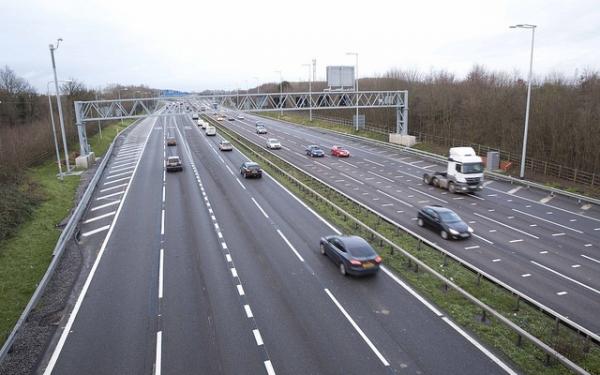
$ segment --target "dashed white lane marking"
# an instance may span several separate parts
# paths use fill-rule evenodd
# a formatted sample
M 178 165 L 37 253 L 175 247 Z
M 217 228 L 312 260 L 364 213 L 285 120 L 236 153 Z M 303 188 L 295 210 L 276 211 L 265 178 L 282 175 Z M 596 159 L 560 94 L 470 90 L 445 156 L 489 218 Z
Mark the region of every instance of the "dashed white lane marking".
M 115 214 L 116 212 L 117 211 L 113 211 L 108 213 L 94 217 L 84 221 L 83 224 L 91 223 L 92 222 L 103 219 L 104 218 L 109 217 Z
M 324 289 L 326 293 L 342 313 L 371 349 L 376 355 L 383 364 L 383 365 L 387 367 L 391 364 L 387 361 L 384 357 L 362 330 L 356 323 L 334 296 L 326 287 L 325 289 Z
M 231 268 L 230 270 L 233 278 L 238 277 L 237 270 L 235 268 Z
M 561 236 L 565 236 L 565 233 L 563 232 L 559 232 L 561 233 L 553 233 L 552 236 L 555 237 Z
M 163 298 L 163 275 L 164 255 L 164 249 L 160 249 L 159 266 L 159 281 L 158 298 L 161 299 Z
M 491 245 L 495 244 L 491 241 L 479 235 L 475 234 L 472 235 L 477 238 L 478 238 Z
M 547 251 L 540 251 L 539 254 L 546 254 L 549 252 Z
M 470 250 L 480 248 L 480 246 L 478 245 L 473 245 L 475 246 L 470 246 L 463 248 L 466 250 Z
M 550 195 L 548 196 L 547 196 L 539 200 L 540 203 L 545 204 L 552 200 L 555 197 L 551 195 Z
M 583 231 L 572 228 L 559 223 L 530 214 L 513 208 L 512 210 L 521 214 L 552 224 L 575 232 L 583 235 Z
M 494 193 L 495 194 L 487 194 L 488 197 L 495 197 L 498 195 Z
M 110 206 L 119 204 L 120 202 L 120 200 L 117 200 L 115 201 L 101 205 L 93 207 L 90 211 L 94 211 L 105 208 Z
M 108 230 L 110 227 L 110 225 L 108 225 L 101 227 L 81 234 L 85 237 L 104 231 Z
M 395 181 L 386 177 L 371 171 L 368 171 L 366 172 L 372 175 L 376 176 L 380 178 L 393 183 L 394 181 L 395 183 Z
M 234 173 L 228 165 L 226 165 L 227 170 L 229 171 L 231 175 L 236 175 Z
M 269 360 L 265 361 L 264 360 L 264 365 L 266 369 L 267 373 L 267 375 L 274 375 L 276 374 L 272 365 L 271 361 Z
M 521 277 L 526 278 L 526 277 L 530 277 L 532 275 L 528 273 L 525 274 L 522 274 Z
M 387 207 L 395 205 L 392 203 L 385 203 L 387 204 L 382 204 L 382 207 Z
M 221 243 L 223 249 L 226 250 L 228 248 L 226 243 L 224 242 Z
M 315 161 L 313 162 L 327 169 L 332 170 L 332 168 L 317 161 Z
M 560 296 L 565 295 L 568 293 L 565 291 L 562 291 L 555 293 Z
M 258 346 L 262 346 L 263 344 L 262 336 L 261 335 L 259 330 L 257 329 L 255 329 L 251 332 L 253 332 L 257 345 Z
M 104 186 L 112 184 L 123 181 L 130 179 L 130 176 L 122 178 L 107 182 L 103 183 L 103 187 Z
M 167 186 L 163 185 L 162 190 L 162 202 L 165 203 L 165 195 L 166 187 Z
M 246 311 L 247 318 L 253 318 L 253 314 L 251 309 L 249 305 L 247 303 L 245 306 L 244 304 L 245 313 Z
M 517 243 L 525 241 L 522 239 L 516 239 L 514 240 L 510 240 L 509 243 Z
M 117 185 L 116 186 L 108 188 L 102 189 L 101 188 L 100 193 L 104 193 L 104 192 L 120 188 L 122 188 L 128 185 L 127 183 L 123 184 Z
M 256 198 L 251 197 L 251 199 L 253 202 L 258 208 L 265 217 L 266 218 L 268 219 L 269 217 L 268 215 L 255 199 Z
M 435 164 L 432 165 L 430 165 L 422 167 L 424 169 L 428 169 L 430 168 L 438 166 Z
M 600 231 L 600 228 L 595 228 L 594 231 Z
M 409 207 L 414 207 L 413 205 L 409 203 L 392 196 L 378 189 L 377 192 L 386 196 L 391 199 L 392 199 Z
M 364 160 L 373 164 L 383 167 L 384 167 L 386 166 L 380 163 L 376 162 L 375 162 L 371 160 L 365 158 Z
M 278 234 L 281 236 L 281 237 L 291 249 L 301 262 L 304 262 L 304 259 L 290 242 L 281 231 L 282 230 L 277 229 Z
M 246 188 L 239 179 L 239 178 L 236 177 L 236 180 L 241 187 L 245 190 L 246 190 Z
M 226 255 L 226 259 L 228 263 L 231 263 L 232 261 L 231 255 L 229 253 L 227 254 Z
M 573 268 L 578 268 L 582 266 L 579 264 L 574 264 L 570 266 Z
M 161 214 L 161 235 L 164 235 L 165 223 L 165 211 L 166 210 L 162 209 Z
M 352 180 L 361 185 L 365 185 L 363 184 L 365 183 L 352 177 L 344 173 L 340 172 L 341 175 Z
M 518 187 L 512 189 L 508 191 L 508 194 L 512 194 L 511 195 L 516 193 L 517 192 L 521 189 L 522 189 L 522 186 L 518 186 Z
M 156 349 L 155 370 L 154 374 L 156 375 L 160 375 L 161 374 L 162 358 L 162 331 L 158 331 L 157 334 Z
M 409 189 L 420 194 L 427 196 L 431 198 L 442 202 L 447 204 L 448 203 L 447 201 L 436 197 L 427 193 L 421 191 L 412 187 L 409 187 Z
M 493 259 L 492 262 L 499 262 L 502 260 L 498 258 L 497 259 Z
M 528 233 L 519 229 L 513 227 L 498 221 L 485 216 L 478 213 L 474 213 L 474 215 L 485 219 L 513 230 L 517 232 L 521 233 L 533 238 L 538 239 L 540 238 L 536 236 Z
M 345 161 L 341 160 L 338 161 L 345 164 L 346 164 L 354 168 L 358 169 L 359 167 L 355 165 Z
M 596 263 L 600 264 L 600 260 L 596 259 L 586 255 L 582 254 L 581 253 L 581 257 L 582 257 L 586 259 L 590 260 Z
M 530 262 L 535 265 L 548 271 L 554 274 L 572 282 L 597 294 L 600 294 L 600 290 L 598 290 L 589 286 L 570 277 L 562 274 L 554 270 L 535 261 L 531 260 Z
M 584 247 L 590 247 L 594 245 L 591 244 L 585 244 Z
M 244 296 L 245 294 L 245 292 L 241 284 L 237 284 L 239 285 L 236 285 L 238 292 L 238 293 L 240 296 Z
M 124 192 L 123 190 L 122 192 L 118 192 L 102 196 L 99 197 L 95 199 L 97 201 L 110 198 L 111 197 L 123 194 Z

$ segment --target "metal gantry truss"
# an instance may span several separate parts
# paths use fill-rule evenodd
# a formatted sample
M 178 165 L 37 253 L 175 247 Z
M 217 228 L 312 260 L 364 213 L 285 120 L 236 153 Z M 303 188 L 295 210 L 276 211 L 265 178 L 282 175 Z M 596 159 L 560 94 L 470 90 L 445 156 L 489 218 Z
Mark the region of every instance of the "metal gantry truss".
M 241 94 L 234 93 L 211 95 L 190 95 L 178 97 L 141 98 L 132 99 L 81 101 L 75 102 L 75 110 L 82 156 L 90 152 L 84 124 L 91 121 L 107 120 L 133 119 L 154 116 L 170 116 L 176 114 L 188 113 L 197 110 L 192 102 L 200 103 L 209 107 L 220 106 L 247 112 L 289 111 L 329 109 L 351 109 L 396 108 L 396 132 L 406 135 L 408 130 L 408 91 L 327 91 L 323 92 L 312 92 Z

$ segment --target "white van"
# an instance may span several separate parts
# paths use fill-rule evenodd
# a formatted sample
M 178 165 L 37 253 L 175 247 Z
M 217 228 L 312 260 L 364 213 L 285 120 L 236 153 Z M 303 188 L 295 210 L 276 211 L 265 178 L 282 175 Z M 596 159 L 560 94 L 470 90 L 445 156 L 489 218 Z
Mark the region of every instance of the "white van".
M 215 136 L 216 134 L 216 128 L 214 126 L 210 126 L 210 125 L 206 127 L 205 134 L 208 136 Z

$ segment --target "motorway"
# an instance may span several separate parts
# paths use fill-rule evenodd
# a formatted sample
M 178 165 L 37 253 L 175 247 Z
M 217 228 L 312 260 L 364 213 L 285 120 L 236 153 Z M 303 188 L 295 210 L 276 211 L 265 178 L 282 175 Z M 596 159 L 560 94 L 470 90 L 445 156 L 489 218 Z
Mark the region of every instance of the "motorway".
M 402 226 L 432 241 L 457 256 L 596 334 L 600 334 L 600 321 L 596 318 L 600 308 L 600 207 L 581 203 L 569 198 L 548 195 L 540 191 L 530 190 L 498 181 L 486 181 L 483 192 L 466 195 L 454 194 L 422 183 L 423 171 L 444 170 L 445 166 L 404 153 L 397 149 L 382 147 L 372 142 L 349 138 L 321 129 L 302 127 L 271 119 L 245 114 L 245 120 L 223 121 L 222 125 L 263 146 L 267 138 L 276 138 L 281 141 L 283 149 L 272 151 L 287 161 L 324 181 Z M 465 241 L 445 241 L 436 233 L 416 225 L 417 211 L 421 206 L 436 204 L 454 209 L 475 231 L 475 237 Z M 325 158 L 311 158 L 305 155 L 304 148 L 310 144 L 320 145 L 326 152 Z M 342 145 L 350 151 L 351 157 L 347 159 L 331 157 L 328 152 L 333 145 Z M 264 122 L 269 134 L 259 135 L 255 132 L 255 121 Z M 234 118 L 238 113 L 230 111 Z
M 319 237 L 338 232 L 268 175 L 251 181 L 239 178 L 238 167 L 246 158 L 236 150 L 226 153 L 218 151 L 219 136 L 207 138 L 186 114 L 145 119 L 130 132 L 109 162 L 82 223 L 81 247 L 100 250 L 70 314 L 65 316 L 37 371 L 47 374 L 174 374 L 191 373 L 214 374 L 483 374 L 515 373 L 508 364 L 484 347 L 385 268 L 376 277 L 354 278 L 341 276 L 334 264 L 318 252 Z M 168 155 L 180 155 L 184 165 L 184 172 L 166 173 L 164 161 Z M 175 136 L 178 145 L 166 146 L 165 138 Z

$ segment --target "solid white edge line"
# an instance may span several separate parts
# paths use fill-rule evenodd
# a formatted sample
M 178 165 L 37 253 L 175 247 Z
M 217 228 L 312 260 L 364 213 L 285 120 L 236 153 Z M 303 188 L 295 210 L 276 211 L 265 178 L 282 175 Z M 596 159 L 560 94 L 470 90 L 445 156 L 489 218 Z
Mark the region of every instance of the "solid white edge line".
M 559 276 L 576 284 L 593 292 L 597 294 L 600 294 L 600 290 L 598 290 L 581 282 L 570 277 L 562 274 L 559 272 L 530 259 L 531 263 L 535 265 Z
M 254 203 L 259 209 L 264 216 L 268 219 L 269 217 L 268 215 L 264 210 L 258 203 L 255 199 L 256 198 L 251 197 L 251 199 Z
M 93 265 L 84 284 L 66 324 L 44 372 L 43 375 L 50 375 L 52 372 L 64 345 L 82 304 L 99 264 L 115 226 L 116 225 L 111 225 L 108 233 L 103 242 Z M 130 188 L 134 184 L 129 184 L 121 200 L 121 202 L 113 219 L 113 224 L 117 221 Z M 135 176 L 137 169 L 142 158 L 139 158 L 135 168 L 131 176 Z M 144 143 L 142 154 L 145 150 L 146 145 L 151 135 L 150 131 Z
M 158 298 L 161 299 L 163 298 L 163 289 L 164 263 L 164 249 L 160 249 L 159 268 L 159 283 Z
M 518 373 L 516 372 L 492 353 L 488 349 L 482 345 L 468 334 L 460 327 L 447 317 L 442 317 L 442 320 L 452 327 L 456 331 L 460 334 L 478 349 L 500 367 L 509 374 L 514 375 L 518 375 Z
M 389 367 L 390 365 L 389 363 L 383 356 L 371 341 L 362 330 L 356 323 L 343 307 L 337 300 L 329 290 L 329 289 L 325 288 L 324 290 L 326 293 L 342 313 L 367 344 L 380 360 L 384 366 Z
M 419 294 L 407 284 L 401 280 L 384 266 L 382 264 L 379 268 L 395 282 L 411 294 L 415 298 L 423 304 L 436 315 L 441 318 L 444 315 L 439 310 L 423 297 Z
M 298 257 L 301 262 L 304 262 L 304 259 L 290 242 L 281 231 L 282 230 L 277 229 L 278 234 L 279 234 L 286 243 L 292 250 L 297 257 Z
M 159 375 L 161 374 L 162 358 L 162 331 L 158 331 L 157 334 L 156 349 L 155 370 L 154 375 Z
M 272 364 L 270 360 L 266 360 L 268 361 L 264 361 L 264 365 L 266 369 L 267 373 L 267 375 L 276 375 L 275 371 Z
M 111 212 L 94 217 L 84 221 L 83 220 L 83 224 L 87 224 L 113 215 L 117 212 L 115 211 L 111 211 Z

